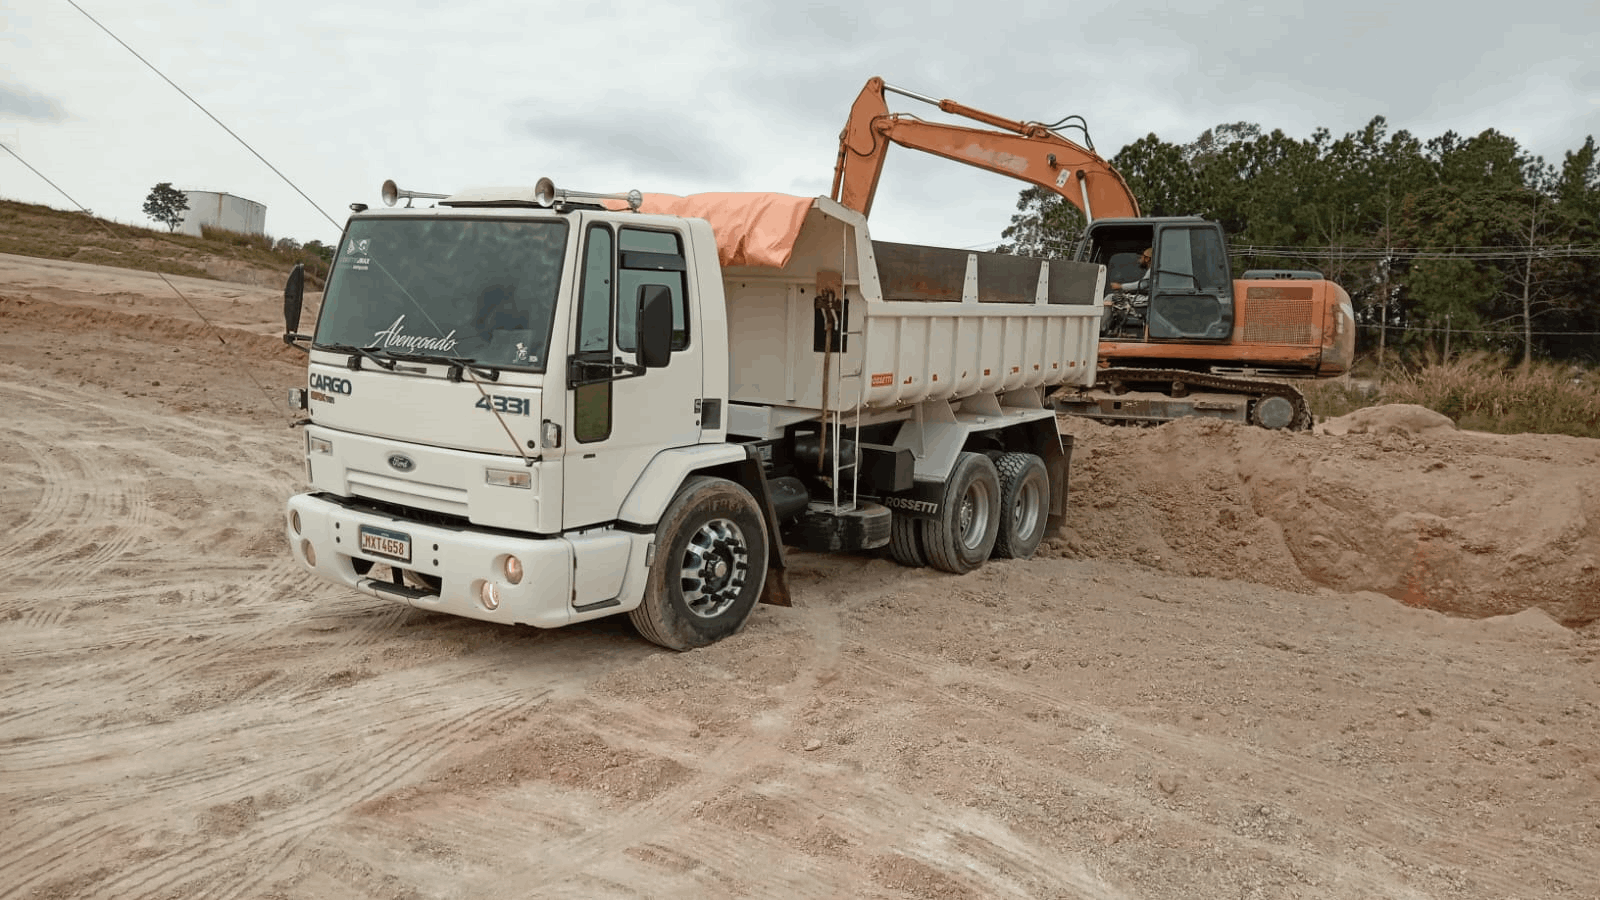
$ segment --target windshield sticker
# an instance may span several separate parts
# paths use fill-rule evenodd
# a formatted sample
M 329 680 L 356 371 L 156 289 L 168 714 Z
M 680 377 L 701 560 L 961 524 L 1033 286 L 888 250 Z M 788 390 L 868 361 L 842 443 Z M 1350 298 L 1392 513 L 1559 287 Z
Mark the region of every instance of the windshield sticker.
M 397 347 L 413 350 L 445 352 L 453 351 L 458 343 L 455 328 L 442 337 L 428 337 L 403 333 L 403 323 L 406 316 L 401 314 L 388 329 L 375 332 L 373 336 L 373 343 L 381 348 Z
M 353 255 L 357 258 L 352 260 L 352 269 L 359 271 L 366 271 L 371 261 L 369 255 L 370 239 L 351 239 L 347 244 L 346 255 Z

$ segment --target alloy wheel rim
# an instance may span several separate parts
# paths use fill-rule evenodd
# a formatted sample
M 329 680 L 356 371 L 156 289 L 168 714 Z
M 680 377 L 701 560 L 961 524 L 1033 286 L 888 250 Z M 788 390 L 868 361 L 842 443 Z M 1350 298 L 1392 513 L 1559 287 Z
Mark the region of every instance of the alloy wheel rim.
M 713 618 L 725 612 L 737 601 L 748 578 L 750 566 L 748 549 L 743 532 L 734 521 L 719 518 L 708 521 L 696 530 L 685 549 L 680 569 L 680 581 L 685 602 L 691 613 L 702 618 Z

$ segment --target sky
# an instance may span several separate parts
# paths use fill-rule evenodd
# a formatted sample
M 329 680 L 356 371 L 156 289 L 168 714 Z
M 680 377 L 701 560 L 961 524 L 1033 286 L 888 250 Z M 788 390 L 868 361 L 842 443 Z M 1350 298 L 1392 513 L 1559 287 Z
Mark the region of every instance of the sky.
M 266 204 L 266 231 L 274 237 L 336 242 L 352 202 L 379 206 L 382 181 L 433 194 L 486 185 L 530 185 L 544 175 L 562 187 L 598 192 L 766 191 L 826 196 L 848 110 L 868 78 L 1019 120 L 1046 122 L 1082 115 L 1097 152 L 1106 157 L 1148 134 L 1183 144 L 1216 124 L 1246 121 L 1302 139 L 1321 126 L 1339 137 L 1379 117 L 1421 139 L 1497 129 L 1555 165 L 1600 129 L 1600 0 L 1528 0 L 1508 6 L 1451 2 L 1252 2 L 1248 0 L 938 3 L 672 2 L 497 0 L 279 1 L 268 6 L 193 0 L 3 0 L 0 4 L 0 145 L 0 196 L 157 228 L 141 209 L 154 184 L 227 193 Z M 870 220 L 874 238 L 960 248 L 993 248 L 1013 215 L 1022 183 L 896 146 L 889 151 Z M 891 95 L 890 110 L 955 123 L 931 106 Z

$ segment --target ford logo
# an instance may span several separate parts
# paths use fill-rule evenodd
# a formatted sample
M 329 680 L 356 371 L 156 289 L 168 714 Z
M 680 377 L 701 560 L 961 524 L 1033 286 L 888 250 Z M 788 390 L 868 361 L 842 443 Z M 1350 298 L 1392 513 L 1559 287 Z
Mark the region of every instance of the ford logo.
M 400 453 L 393 453 L 388 456 L 387 461 L 390 466 L 394 469 L 401 472 L 409 472 L 413 470 L 416 464 L 412 459 L 405 455 Z

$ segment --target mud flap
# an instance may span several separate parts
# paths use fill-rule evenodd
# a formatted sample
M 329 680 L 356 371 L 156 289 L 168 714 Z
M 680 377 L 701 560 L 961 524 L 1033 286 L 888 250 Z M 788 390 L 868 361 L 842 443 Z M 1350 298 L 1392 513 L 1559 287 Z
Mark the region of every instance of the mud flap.
M 781 566 L 769 566 L 758 602 L 777 606 L 788 607 L 793 606 L 787 578 L 787 569 Z
M 784 548 L 772 495 L 757 450 L 753 447 L 746 447 L 747 459 L 740 465 L 739 480 L 754 496 L 762 511 L 762 516 L 767 528 L 769 546 L 767 574 L 757 603 L 788 607 L 793 607 L 787 576 Z

